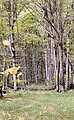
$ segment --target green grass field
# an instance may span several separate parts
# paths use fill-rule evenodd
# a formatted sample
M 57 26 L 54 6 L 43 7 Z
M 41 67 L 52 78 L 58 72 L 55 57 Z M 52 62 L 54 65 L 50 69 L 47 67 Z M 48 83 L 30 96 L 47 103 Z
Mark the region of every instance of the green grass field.
M 11 90 L 10 91 L 7 95 L 4 95 L 6 96 L 2 99 L 0 99 L 0 120 L 74 120 L 74 91 L 72 91 L 72 90 L 65 93 L 58 93 L 54 91 L 31 91 L 27 90 L 27 91 L 22 90 L 16 91 L 15 92 Z

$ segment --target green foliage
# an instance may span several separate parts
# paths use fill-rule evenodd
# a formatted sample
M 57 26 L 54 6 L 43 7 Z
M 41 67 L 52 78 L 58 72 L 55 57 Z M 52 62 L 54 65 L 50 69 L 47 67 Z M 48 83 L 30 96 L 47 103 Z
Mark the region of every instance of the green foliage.
M 2 72 L 3 67 L 1 65 L 0 68 L 0 72 Z
M 9 83 L 13 84 L 11 83 L 15 82 L 19 84 L 23 84 L 27 82 L 27 80 L 23 80 L 18 79 L 14 80 L 10 80 Z
M 66 80 L 66 74 L 64 74 L 64 80 Z
M 33 78 L 34 82 L 35 77 L 34 68 L 36 71 L 36 67 L 38 67 L 37 69 L 38 75 L 37 75 L 39 80 L 45 80 L 44 75 L 45 77 L 45 50 L 46 52 L 49 46 L 48 42 L 51 38 L 48 35 L 48 33 L 52 35 L 53 36 L 54 34 L 54 37 L 55 45 L 58 46 L 57 43 L 57 34 L 55 30 L 53 28 L 51 31 L 51 26 L 49 22 L 47 22 L 44 18 L 44 12 L 47 12 L 43 10 L 45 6 L 48 12 L 48 16 L 50 21 L 55 28 L 57 29 L 58 28 L 59 20 L 58 22 L 59 16 L 57 15 L 59 8 L 59 6 L 54 6 L 54 1 L 50 0 L 50 3 L 47 2 L 49 1 L 33 0 L 14 0 L 16 4 L 16 8 L 15 12 L 16 14 L 14 19 L 12 19 L 12 10 L 8 13 L 5 8 L 3 4 L 3 2 L 5 2 L 8 0 L 4 1 L 0 0 L 0 52 L 3 57 L 2 64 L 4 64 L 4 67 L 8 67 L 11 66 L 13 61 L 12 62 L 11 54 L 12 54 L 10 50 L 11 48 L 11 46 L 3 46 L 3 40 L 7 40 L 12 38 L 10 38 L 10 33 L 11 35 L 13 31 L 14 32 L 14 36 L 15 42 L 14 41 L 15 51 L 15 62 L 17 65 L 19 64 L 23 67 L 21 68 L 23 72 L 25 68 L 26 65 L 26 76 L 30 78 L 27 79 Z M 69 53 L 71 58 L 69 59 L 71 60 L 74 48 L 74 21 L 73 14 L 74 14 L 71 7 L 72 3 L 72 1 L 68 0 L 63 0 L 62 21 L 62 26 L 60 26 L 63 31 L 64 40 L 63 41 L 63 47 L 66 53 L 67 47 L 68 49 L 67 42 L 67 33 L 70 32 L 71 32 L 69 39 L 70 39 L 70 49 Z M 22 78 L 14 81 L 18 82 L 16 83 L 22 84 L 25 82 L 26 84 L 26 80 L 22 80 Z M 13 26 L 13 30 L 11 30 L 11 24 L 13 20 L 15 21 Z M 55 80 L 55 78 L 53 74 L 52 79 L 54 82 Z M 54 7 L 56 7 L 57 13 L 56 12 L 54 9 Z M 57 5 L 59 4 L 59 1 L 56 1 Z M 24 73 L 24 71 L 22 76 L 25 76 Z M 12 0 L 10 0 L 10 1 L 12 5 Z M 59 49 L 56 47 L 57 50 L 56 51 Z M 29 72 L 30 74 L 30 75 L 28 74 Z M 58 32 L 60 33 L 59 30 Z M 34 59 L 33 57 L 34 54 Z M 51 7 L 51 11 L 50 9 Z M 58 56 L 58 53 L 57 54 Z M 48 58 L 48 55 L 47 56 Z
M 0 88 L 2 86 L 2 82 L 0 82 Z

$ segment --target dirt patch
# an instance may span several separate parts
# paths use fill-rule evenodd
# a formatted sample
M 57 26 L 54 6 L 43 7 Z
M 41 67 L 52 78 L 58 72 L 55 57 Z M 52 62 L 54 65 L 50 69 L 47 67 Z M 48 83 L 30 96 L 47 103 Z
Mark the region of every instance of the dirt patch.
M 24 106 L 24 108 L 29 108 L 33 107 L 33 104 L 28 105 Z
M 16 101 L 18 99 L 14 98 L 13 98 L 9 96 L 2 96 L 1 100 L 2 98 L 2 100 L 11 101 Z
M 46 108 L 48 109 L 46 110 L 52 111 L 54 108 L 54 106 L 50 104 L 49 105 L 48 104 Z
M 16 101 L 16 99 L 15 98 L 5 97 L 5 100 L 10 101 Z

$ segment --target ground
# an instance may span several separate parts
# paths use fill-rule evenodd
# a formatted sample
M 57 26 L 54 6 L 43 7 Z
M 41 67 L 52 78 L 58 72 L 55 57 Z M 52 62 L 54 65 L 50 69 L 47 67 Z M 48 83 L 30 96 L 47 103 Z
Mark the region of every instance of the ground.
M 0 99 L 0 120 L 74 120 L 74 91 L 71 90 L 65 93 L 58 93 L 54 91 L 39 91 L 21 90 L 17 91 L 9 90 L 9 92 L 8 93 L 4 95 L 4 97 Z

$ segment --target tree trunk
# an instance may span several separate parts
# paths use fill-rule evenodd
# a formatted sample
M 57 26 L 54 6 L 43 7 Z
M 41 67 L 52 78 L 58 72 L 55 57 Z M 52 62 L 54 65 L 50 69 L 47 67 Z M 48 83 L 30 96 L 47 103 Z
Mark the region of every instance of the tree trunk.
M 65 86 L 65 90 L 69 89 L 68 88 L 69 80 L 69 38 L 67 38 L 67 50 L 66 54 L 67 52 L 66 61 L 66 79 Z
M 49 78 L 49 85 L 51 89 L 52 86 L 52 79 L 51 66 L 51 40 L 49 40 L 48 43 L 48 66 Z
M 60 91 L 58 92 L 63 91 L 64 91 L 65 87 L 64 89 L 64 79 L 63 66 L 63 52 L 60 46 L 59 48 L 59 53 L 60 65 L 59 77 L 60 81 Z
M 0 86 L 0 96 L 2 96 L 2 86 Z
M 12 0 L 12 14 L 11 27 L 11 32 L 12 30 L 11 37 L 11 52 L 12 62 L 12 66 L 15 67 L 15 50 L 14 43 L 15 45 L 14 41 L 15 43 L 14 30 L 14 24 L 16 16 L 16 9 L 15 2 L 16 1 Z M 17 75 L 13 74 L 14 86 L 14 90 L 18 89 L 17 88 L 16 81 L 16 76 Z
M 35 61 L 35 57 L 34 53 L 32 53 L 32 56 L 33 60 L 32 58 L 33 63 L 34 75 L 35 82 L 37 83 L 37 63 Z
M 47 51 L 45 51 L 45 74 L 46 78 L 45 76 L 45 82 L 48 87 L 48 85 L 49 81 L 48 83 L 49 79 L 48 68 L 48 64 L 47 55 Z
M 62 13 L 63 7 L 63 1 L 61 0 L 59 0 L 58 5 L 58 32 L 59 30 L 58 41 L 59 44 L 58 48 L 59 52 L 59 58 L 60 64 L 59 68 L 60 66 L 59 73 L 59 82 L 60 80 L 59 87 L 59 92 L 62 91 L 64 91 L 65 88 L 64 79 L 63 64 L 63 22 L 62 21 L 63 17 Z

